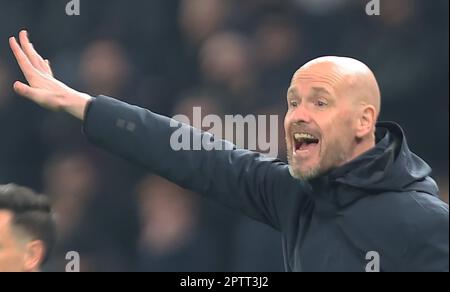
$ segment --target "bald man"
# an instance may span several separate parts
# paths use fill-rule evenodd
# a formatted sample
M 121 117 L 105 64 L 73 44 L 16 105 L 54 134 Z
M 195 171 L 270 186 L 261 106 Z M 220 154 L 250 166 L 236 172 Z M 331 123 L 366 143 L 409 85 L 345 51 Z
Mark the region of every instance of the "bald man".
M 222 144 L 225 150 L 173 151 L 170 145 L 170 137 L 177 128 L 169 127 L 173 120 L 105 96 L 92 97 L 74 90 L 54 79 L 49 63 L 38 54 L 28 40 L 26 32 L 20 32 L 18 44 L 15 38 L 10 38 L 10 46 L 28 83 L 17 82 L 13 85 L 16 92 L 47 108 L 65 111 L 82 120 L 85 133 L 89 140 L 182 186 L 209 196 L 224 204 L 273 227 L 282 234 L 286 271 L 448 271 L 449 231 L 448 206 L 439 199 L 436 183 L 429 177 L 431 169 L 425 162 L 409 150 L 403 130 L 395 123 L 377 123 L 380 107 L 380 91 L 373 73 L 365 64 L 351 58 L 327 57 L 316 59 L 304 65 L 295 73 L 287 94 L 288 109 L 285 120 L 285 127 L 289 164 L 249 151 L 238 149 L 226 141 L 215 141 L 211 135 L 180 123 L 178 128 L 192 133 L 194 137 Z

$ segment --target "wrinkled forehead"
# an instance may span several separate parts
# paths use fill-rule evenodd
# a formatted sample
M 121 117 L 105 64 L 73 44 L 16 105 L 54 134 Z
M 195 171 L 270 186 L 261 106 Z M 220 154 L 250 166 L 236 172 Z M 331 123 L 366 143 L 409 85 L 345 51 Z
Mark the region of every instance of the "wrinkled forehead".
M 291 86 L 300 86 L 312 83 L 322 83 L 327 86 L 335 88 L 342 84 L 346 76 L 346 72 L 341 68 L 335 64 L 330 62 L 319 62 L 317 63 L 308 63 L 303 66 L 295 72 L 291 81 Z
M 311 87 L 323 87 L 328 91 L 333 93 L 334 96 L 349 96 L 360 91 L 355 89 L 371 88 L 374 86 L 368 86 L 371 79 L 376 80 L 371 75 L 370 70 L 366 65 L 359 61 L 354 59 L 342 57 L 324 57 L 310 61 L 297 70 L 293 76 L 291 83 L 291 87 L 295 88 L 304 94 L 308 92 Z M 376 81 L 371 82 L 376 84 Z
M 343 88 L 344 83 L 344 76 L 340 74 L 334 69 L 321 66 L 320 68 L 300 68 L 293 76 L 290 86 L 288 90 L 288 95 L 298 95 L 303 96 L 315 93 L 323 93 L 328 94 L 334 96 L 340 95 Z

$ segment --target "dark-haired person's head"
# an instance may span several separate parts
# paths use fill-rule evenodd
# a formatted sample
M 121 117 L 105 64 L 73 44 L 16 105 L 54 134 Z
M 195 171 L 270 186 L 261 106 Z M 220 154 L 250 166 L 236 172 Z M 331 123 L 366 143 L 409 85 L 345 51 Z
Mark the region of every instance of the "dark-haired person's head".
M 42 264 L 46 261 L 55 241 L 55 228 L 49 200 L 46 196 L 37 194 L 30 189 L 12 184 L 0 185 L 0 272 L 28 272 L 39 271 Z

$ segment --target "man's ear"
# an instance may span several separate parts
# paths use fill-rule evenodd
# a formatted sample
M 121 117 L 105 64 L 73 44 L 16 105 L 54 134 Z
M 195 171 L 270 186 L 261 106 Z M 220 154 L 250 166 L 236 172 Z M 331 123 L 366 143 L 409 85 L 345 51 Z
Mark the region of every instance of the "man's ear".
M 26 250 L 24 266 L 25 270 L 31 272 L 35 271 L 39 271 L 40 267 L 44 259 L 45 253 L 45 247 L 44 243 L 40 240 L 36 240 L 29 242 L 26 246 Z
M 356 131 L 356 135 L 358 139 L 361 139 L 370 134 L 370 135 L 374 133 L 375 129 L 376 119 L 376 111 L 374 106 L 370 105 L 364 105 L 362 109 L 362 111 L 358 119 L 357 124 Z

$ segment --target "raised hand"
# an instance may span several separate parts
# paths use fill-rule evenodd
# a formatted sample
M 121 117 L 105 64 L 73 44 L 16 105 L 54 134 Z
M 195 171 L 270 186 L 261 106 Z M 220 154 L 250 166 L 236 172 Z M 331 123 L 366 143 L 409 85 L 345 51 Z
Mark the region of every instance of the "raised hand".
M 29 39 L 26 31 L 20 31 L 19 36 L 20 45 L 14 36 L 9 39 L 9 44 L 18 64 L 26 79 L 28 84 L 18 81 L 14 82 L 14 90 L 20 95 L 29 99 L 43 107 L 53 110 L 62 110 L 67 112 L 82 120 L 84 117 L 84 112 L 87 102 L 91 98 L 89 95 L 76 91 L 54 78 L 52 70 L 49 61 L 43 58 L 37 53 Z

